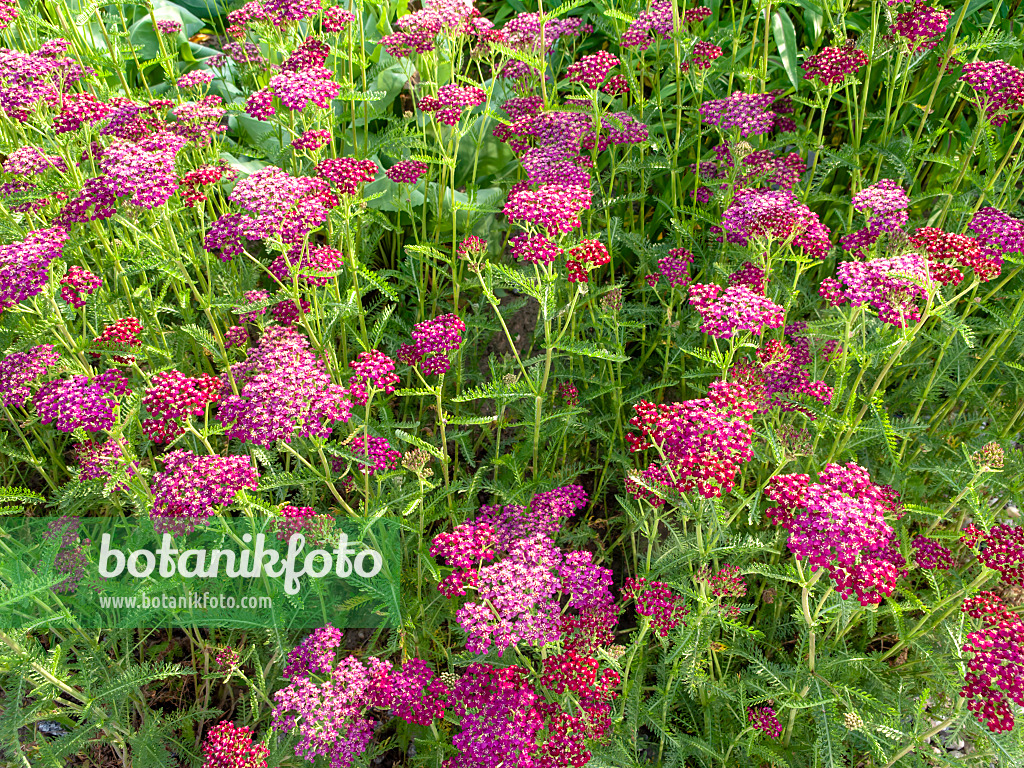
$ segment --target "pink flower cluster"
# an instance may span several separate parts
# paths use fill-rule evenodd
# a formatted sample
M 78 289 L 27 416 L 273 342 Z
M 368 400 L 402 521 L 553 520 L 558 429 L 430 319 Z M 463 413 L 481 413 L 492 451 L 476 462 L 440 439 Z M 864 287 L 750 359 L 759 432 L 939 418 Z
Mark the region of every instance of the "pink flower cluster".
M 782 735 L 782 727 L 772 706 L 766 704 L 748 708 L 748 721 L 754 729 L 759 730 L 770 738 L 775 739 Z
M 752 134 L 761 135 L 769 133 L 774 127 L 775 113 L 768 109 L 777 96 L 773 93 L 747 94 L 737 91 L 727 98 L 707 101 L 700 106 L 699 111 L 704 123 L 717 126 L 723 132 L 736 128 L 741 136 L 745 138 Z
M 605 80 L 611 70 L 620 63 L 619 58 L 610 52 L 602 50 L 583 57 L 569 66 L 567 70 L 566 78 L 572 82 L 577 82 L 591 89 L 597 89 Z
M 355 438 L 350 449 L 352 453 L 365 458 L 365 463 L 357 464 L 358 472 L 371 476 L 380 472 L 385 472 L 396 468 L 401 457 L 400 452 L 391 448 L 390 444 L 386 438 L 359 434 Z
M 447 353 L 457 351 L 462 343 L 462 333 L 467 329 L 464 323 L 455 313 L 448 313 L 416 324 L 412 332 L 413 344 L 402 344 L 396 356 L 399 361 L 411 365 L 418 365 L 426 375 L 445 374 L 451 368 Z
M 1021 110 L 1024 105 L 1024 71 L 1001 60 L 970 62 L 964 65 L 960 79 L 972 86 L 979 98 L 980 105 L 984 107 L 986 115 L 995 127 L 1006 123 L 1010 115 Z
M 749 239 L 781 241 L 789 241 L 793 247 L 802 249 L 809 257 L 824 259 L 831 248 L 829 229 L 821 223 L 820 218 L 790 192 L 782 190 L 755 189 L 737 189 L 731 205 L 722 213 L 722 228 L 729 236 L 729 241 L 745 245 Z
M 689 72 L 691 67 L 697 71 L 702 72 L 711 67 L 713 61 L 719 58 L 723 55 L 723 51 L 721 47 L 699 39 L 694 45 L 690 58 L 681 62 L 680 69 L 684 72 Z
M 0 245 L 0 313 L 41 292 L 47 283 L 49 265 L 53 260 L 62 256 L 64 246 L 69 237 L 67 231 L 61 227 L 57 226 L 49 229 L 32 231 L 22 241 L 10 244 Z
M 428 168 L 427 163 L 416 160 L 404 160 L 396 163 L 389 168 L 385 173 L 386 177 L 395 183 L 414 184 L 427 172 Z
M 953 262 L 962 267 L 971 269 L 980 281 L 985 282 L 999 276 L 1001 268 L 1001 258 L 992 258 L 989 250 L 985 248 L 974 238 L 961 234 L 945 232 L 933 227 L 924 227 L 916 230 L 908 239 L 911 246 L 922 251 L 928 260 L 930 273 L 934 280 L 945 285 L 958 285 L 963 279 L 963 272 L 949 262 Z
M 420 99 L 418 106 L 423 112 L 433 112 L 438 120 L 446 125 L 453 126 L 457 125 L 465 108 L 471 108 L 487 102 L 487 94 L 483 89 L 473 86 L 459 86 L 455 84 L 448 84 L 440 87 L 436 97 L 425 96 Z
M 152 418 L 141 420 L 142 431 L 155 443 L 167 443 L 184 434 L 185 428 L 181 422 L 188 420 L 190 416 L 201 416 L 207 405 L 219 400 L 221 384 L 219 379 L 206 373 L 192 378 L 172 369 L 154 374 L 151 381 L 151 386 L 145 390 L 142 402 Z
M 317 167 L 319 176 L 331 182 L 340 194 L 356 195 L 360 184 L 372 181 L 375 177 L 379 167 L 371 160 L 358 160 L 354 158 L 344 157 L 342 158 L 329 158 L 321 161 Z
M 324 179 L 312 177 L 292 177 L 280 168 L 269 166 L 257 170 L 237 183 L 228 198 L 251 214 L 232 213 L 224 214 L 213 224 L 204 241 L 204 247 L 210 251 L 220 250 L 220 258 L 226 261 L 242 253 L 242 239 L 255 240 L 279 236 L 287 243 L 296 244 L 301 243 L 305 235 L 326 222 L 328 211 L 338 203 Z
M 159 533 L 187 534 L 216 514 L 219 507 L 232 503 L 239 490 L 246 489 L 253 490 L 257 487 L 258 477 L 247 456 L 197 455 L 185 450 L 177 450 L 160 457 L 164 464 L 164 470 L 155 474 L 152 486 L 154 502 L 150 515 L 156 529 Z
M 914 253 L 908 253 L 900 256 L 863 262 L 841 262 L 837 269 L 837 278 L 824 278 L 819 289 L 821 296 L 835 306 L 848 301 L 854 306 L 869 305 L 877 311 L 881 321 L 903 328 L 909 323 L 919 322 L 923 308 L 927 303 L 932 285 L 927 262 L 924 256 Z
M 218 418 L 226 428 L 226 436 L 267 448 L 277 440 L 289 441 L 293 435 L 325 437 L 330 434 L 335 421 L 348 422 L 353 404 L 346 390 L 332 382 L 324 361 L 310 352 L 308 340 L 293 329 L 282 326 L 270 326 L 264 333 L 257 347 L 248 350 L 247 359 L 231 366 L 231 374 L 240 394 L 234 394 L 227 375 L 223 380 Z
M 998 572 L 1005 583 L 1012 586 L 1024 586 L 1024 528 L 1001 524 L 995 524 L 982 538 L 977 557 L 982 564 Z
M 394 386 L 400 381 L 399 377 L 395 372 L 395 361 L 379 350 L 371 350 L 367 352 L 360 352 L 356 360 L 350 362 L 350 366 L 354 372 L 349 381 L 349 393 L 355 403 L 361 405 L 366 405 L 368 401 L 368 387 L 386 394 L 394 393 Z
M 328 274 L 318 275 L 309 273 L 330 273 L 339 271 L 342 266 L 343 256 L 340 250 L 326 247 L 305 248 L 301 245 L 295 245 L 289 252 L 280 254 L 269 267 L 269 271 L 284 285 L 292 285 L 293 274 L 297 274 L 299 284 L 321 287 L 326 285 L 334 278 Z
M 577 245 L 570 248 L 566 253 L 566 268 L 569 282 L 589 283 L 588 272 L 598 268 L 610 262 L 610 255 L 605 245 L 596 239 L 584 239 Z
M 899 552 L 898 539 L 885 517 L 899 512 L 899 495 L 890 488 L 873 484 L 866 470 L 852 462 L 845 465 L 829 464 L 819 474 L 818 483 L 811 483 L 809 475 L 780 475 L 770 479 L 764 495 L 779 506 L 768 509 L 769 520 L 789 530 L 788 547 L 796 557 L 808 560 L 813 572 L 823 567 L 832 578 L 841 597 L 847 599 L 855 593 L 861 605 L 876 605 L 895 590 L 896 580 L 906 573 L 905 562 Z
M 754 360 L 743 360 L 732 368 L 731 375 L 746 387 L 762 414 L 778 407 L 783 411 L 802 411 L 813 419 L 813 414 L 782 396 L 792 398 L 801 395 L 812 398 L 826 405 L 832 401 L 833 389 L 821 381 L 812 381 L 810 373 L 806 369 L 812 362 L 808 338 L 795 336 L 790 344 L 772 340 L 765 342 L 758 351 Z M 796 333 L 795 326 L 786 326 L 787 335 Z
M 563 234 L 581 226 L 580 213 L 590 207 L 591 193 L 589 189 L 580 186 L 551 183 L 543 185 L 535 191 L 528 188 L 510 191 L 503 213 L 508 217 L 510 221 L 533 226 L 546 231 L 549 236 Z
M 116 369 L 110 369 L 91 380 L 86 376 L 73 376 L 67 379 L 54 379 L 41 386 L 34 396 L 33 401 L 41 422 L 45 424 L 54 423 L 55 428 L 63 432 L 70 433 L 78 429 L 94 432 L 112 429 L 115 422 L 114 411 L 118 398 L 131 392 L 126 386 L 125 377 Z
M 641 401 L 634 406 L 635 415 L 629 422 L 640 434 L 629 434 L 625 437 L 632 453 L 657 447 L 659 458 L 651 462 L 641 477 L 658 492 L 642 488 L 635 479 L 626 484 L 633 495 L 642 495 L 655 504 L 664 503 L 663 488 L 672 488 L 681 493 L 695 492 L 706 498 L 717 497 L 732 490 L 740 464 L 753 458 L 751 417 L 755 408 L 745 387 L 739 384 L 718 381 L 711 384 L 706 398 L 662 404 Z
M 111 438 L 102 443 L 91 440 L 75 445 L 75 456 L 79 466 L 79 481 L 84 482 L 88 480 L 107 478 L 123 467 L 129 477 L 134 475 L 138 467 L 136 463 L 129 463 L 127 459 L 127 445 L 123 439 Z
M 922 0 L 914 0 L 912 9 L 896 14 L 892 28 L 893 33 L 907 40 L 908 49 L 912 52 L 933 49 L 938 43 L 937 38 L 941 37 L 946 31 L 951 13 L 949 9 L 936 8 L 924 5 Z
M 913 537 L 911 544 L 914 550 L 914 561 L 917 566 L 925 570 L 936 569 L 947 570 L 955 566 L 955 562 L 951 550 L 939 543 L 922 535 L 918 534 Z
M 716 284 L 691 284 L 689 291 L 689 300 L 702 317 L 701 331 L 717 338 L 730 338 L 740 331 L 748 331 L 760 336 L 766 328 L 782 328 L 784 321 L 784 309 L 766 297 L 755 293 L 744 285 L 734 285 L 724 289 Z
M 60 357 L 51 343 L 32 347 L 28 351 L 11 353 L 0 360 L 0 402 L 6 407 L 24 407 L 31 395 L 29 385 L 34 383 L 59 361 Z
M 673 29 L 673 17 L 671 0 L 653 0 L 650 11 L 641 12 L 623 34 L 621 41 L 622 47 L 636 47 L 642 51 L 647 50 L 656 35 L 667 39 Z
M 975 233 L 976 238 L 988 251 L 994 260 L 1000 259 L 1004 254 L 1024 252 L 1024 222 L 992 207 L 987 206 L 978 210 L 972 217 L 967 227 Z

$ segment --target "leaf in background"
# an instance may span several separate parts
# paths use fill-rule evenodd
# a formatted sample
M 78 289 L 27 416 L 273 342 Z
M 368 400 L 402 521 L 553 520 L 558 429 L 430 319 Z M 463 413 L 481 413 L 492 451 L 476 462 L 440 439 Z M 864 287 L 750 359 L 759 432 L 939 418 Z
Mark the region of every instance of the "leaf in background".
M 785 9 L 779 8 L 774 11 L 772 19 L 772 26 L 773 36 L 780 53 L 783 66 L 790 81 L 796 90 L 800 89 L 801 78 L 799 64 L 797 57 L 797 46 L 795 29 L 793 23 Z

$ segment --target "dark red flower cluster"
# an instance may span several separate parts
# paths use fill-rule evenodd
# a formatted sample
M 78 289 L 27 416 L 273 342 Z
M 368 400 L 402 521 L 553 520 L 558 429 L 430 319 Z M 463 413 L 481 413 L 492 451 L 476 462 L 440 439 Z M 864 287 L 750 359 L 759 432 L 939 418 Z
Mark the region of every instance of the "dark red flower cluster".
M 610 255 L 605 245 L 596 239 L 586 239 L 566 251 L 566 265 L 569 282 L 588 282 L 588 272 L 609 263 Z
M 266 759 L 269 753 L 268 749 L 260 743 L 254 743 L 252 730 L 246 726 L 236 726 L 229 721 L 222 721 L 207 732 L 203 746 L 204 761 L 203 768 L 267 768 Z
M 830 46 L 807 58 L 802 65 L 805 71 L 804 79 L 815 79 L 822 85 L 829 87 L 842 84 L 846 76 L 854 74 L 870 60 L 867 54 L 861 49 L 848 45 L 843 47 Z
M 998 597 L 989 591 L 966 601 L 961 609 L 973 617 L 981 619 L 984 625 L 982 629 L 969 634 L 961 650 L 972 655 L 960 694 L 977 720 L 994 733 L 1006 732 L 1014 728 L 1014 716 L 1010 706 L 1010 701 L 1024 707 L 1024 623 L 1017 614 L 1006 609 Z
M 982 247 L 976 239 L 966 235 L 946 232 L 933 227 L 924 227 L 916 230 L 909 238 L 910 245 L 914 248 L 922 250 L 928 259 L 930 272 L 934 280 L 945 285 L 958 285 L 963 279 L 963 272 L 949 262 L 953 262 L 963 267 L 972 269 L 980 281 L 984 282 L 999 276 L 1001 268 L 1001 260 L 991 258 L 988 249 Z
M 676 594 L 663 582 L 654 581 L 648 582 L 644 577 L 626 578 L 622 592 L 625 599 L 633 599 L 636 603 L 636 609 L 639 614 L 649 618 L 651 627 L 662 637 L 667 636 L 669 632 L 677 627 L 689 610 L 680 596 Z
M 1024 528 L 1001 524 L 995 524 L 981 540 L 977 557 L 982 564 L 999 572 L 1003 581 L 1012 586 L 1024 586 Z
M 753 458 L 751 443 L 753 430 L 750 420 L 755 408 L 745 387 L 732 382 L 713 382 L 706 398 L 659 405 L 642 400 L 634 406 L 636 415 L 629 423 L 641 433 L 625 436 L 632 453 L 656 447 L 659 457 L 642 473 L 642 479 L 656 488 L 672 488 L 681 493 L 695 492 L 706 498 L 717 497 L 732 490 L 740 464 Z M 639 486 L 631 484 L 630 492 L 639 493 Z M 662 499 L 651 503 L 663 503 Z
M 219 378 L 205 374 L 194 377 L 187 376 L 176 370 L 157 372 L 152 378 L 151 386 L 145 390 L 142 402 L 152 418 L 141 420 L 143 431 L 154 443 L 168 443 L 184 433 L 185 429 L 181 422 L 192 416 L 202 416 L 207 405 L 217 402 L 220 397 L 221 382 Z

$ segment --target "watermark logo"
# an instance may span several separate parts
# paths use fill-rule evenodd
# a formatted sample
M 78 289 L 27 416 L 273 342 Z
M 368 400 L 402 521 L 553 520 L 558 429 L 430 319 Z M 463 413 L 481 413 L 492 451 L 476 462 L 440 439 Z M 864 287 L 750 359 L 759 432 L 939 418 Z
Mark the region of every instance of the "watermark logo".
M 209 528 L 178 536 L 154 530 L 148 519 L 100 517 L 20 518 L 0 519 L 0 533 L 14 556 L 0 561 L 0 627 L 17 628 L 64 621 L 100 628 L 178 626 L 311 628 L 325 625 L 366 627 L 398 624 L 399 546 L 397 526 L 384 519 L 360 526 L 345 520 L 299 532 L 277 530 L 275 519 L 217 518 Z

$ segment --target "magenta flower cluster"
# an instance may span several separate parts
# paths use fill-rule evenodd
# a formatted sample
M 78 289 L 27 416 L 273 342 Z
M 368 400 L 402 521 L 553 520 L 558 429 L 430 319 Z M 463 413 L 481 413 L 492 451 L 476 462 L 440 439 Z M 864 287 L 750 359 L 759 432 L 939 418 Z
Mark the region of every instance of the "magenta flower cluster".
M 0 402 L 6 407 L 24 407 L 32 395 L 29 385 L 34 383 L 59 361 L 60 357 L 52 344 L 36 345 L 25 352 L 14 352 L 0 359 Z
M 641 475 L 642 480 L 654 489 L 645 488 L 634 479 L 626 485 L 634 495 L 646 497 L 655 505 L 664 503 L 665 488 L 682 493 L 695 492 L 706 498 L 717 497 L 732 490 L 740 464 L 753 458 L 752 442 L 753 428 L 750 421 L 754 408 L 747 390 L 741 384 L 719 381 L 711 384 L 706 398 L 670 403 L 655 404 L 642 400 L 634 406 L 635 415 L 629 422 L 639 433 L 625 435 L 630 451 L 635 452 L 656 448 L 658 456 Z
M 204 738 L 203 749 L 204 760 L 203 768 L 267 768 L 268 749 L 260 743 L 255 743 L 252 730 L 246 726 L 237 726 L 229 721 L 222 721 L 209 730 Z
M 47 283 L 50 263 L 63 255 L 63 248 L 69 236 L 64 228 L 57 226 L 48 229 L 32 231 L 22 241 L 10 244 L 0 245 L 0 313 L 40 293 Z
M 124 375 L 116 369 L 110 369 L 90 380 L 88 376 L 78 375 L 65 379 L 54 379 L 42 385 L 33 397 L 33 403 L 42 424 L 52 424 L 60 431 L 70 433 L 78 429 L 94 432 L 113 429 L 115 421 L 114 409 L 118 403 L 118 398 L 131 392 L 127 387 Z
M 396 356 L 399 361 L 411 365 L 418 365 L 426 375 L 436 375 L 446 373 L 450 367 L 448 353 L 459 350 L 462 340 L 461 334 L 466 330 L 465 324 L 455 313 L 449 313 L 416 324 L 412 332 L 413 344 L 402 344 Z
M 697 309 L 703 320 L 701 331 L 717 338 L 731 338 L 741 331 L 748 331 L 760 336 L 766 328 L 782 328 L 784 321 L 784 308 L 762 295 L 755 293 L 743 285 L 734 285 L 724 289 L 716 284 L 691 284 L 689 291 L 689 302 Z
M 248 456 L 197 455 L 185 450 L 175 450 L 160 457 L 165 469 L 154 476 L 152 487 L 154 502 L 150 516 L 158 533 L 168 532 L 176 535 L 189 533 L 218 513 L 219 508 L 232 503 L 237 493 L 244 489 L 254 490 L 257 486 L 258 474 L 252 467 Z
M 217 417 L 225 427 L 227 436 L 262 447 L 270 447 L 277 440 L 290 441 L 293 435 L 327 437 L 336 421 L 348 422 L 353 403 L 344 388 L 332 382 L 324 361 L 309 351 L 309 341 L 293 329 L 281 326 L 267 327 L 258 345 L 248 351 L 247 359 L 231 366 L 230 378 L 224 377 Z M 239 390 L 235 395 L 230 383 L 232 379 Z
M 899 512 L 899 495 L 889 487 L 874 485 L 865 469 L 852 462 L 845 465 L 829 464 L 819 474 L 818 483 L 812 483 L 808 474 L 780 475 L 770 479 L 764 495 L 779 506 L 768 509 L 768 519 L 790 531 L 787 545 L 796 557 L 808 560 L 813 572 L 823 567 L 834 581 L 837 591 L 844 600 L 855 594 L 862 605 L 876 605 L 895 590 L 897 580 L 906 573 L 905 562 L 899 552 L 899 540 L 886 518 Z
M 862 49 L 850 46 L 830 46 L 807 58 L 802 65 L 805 71 L 804 78 L 808 80 L 817 80 L 822 86 L 833 87 L 842 84 L 847 76 L 856 74 L 870 59 Z
M 793 193 L 783 190 L 775 191 L 757 188 L 736 190 L 732 203 L 722 214 L 722 228 L 728 235 L 730 241 L 745 245 L 750 239 L 788 242 L 793 247 L 802 249 L 811 258 L 825 259 L 831 247 L 829 229 L 822 224 L 818 216 L 796 198 Z
M 932 284 L 926 258 L 918 253 L 907 253 L 897 257 L 878 259 L 867 262 L 848 261 L 839 264 L 836 278 L 824 278 L 818 292 L 834 307 L 848 301 L 855 307 L 868 305 L 877 311 L 880 321 L 902 328 L 919 321 L 923 310 L 928 301 Z

